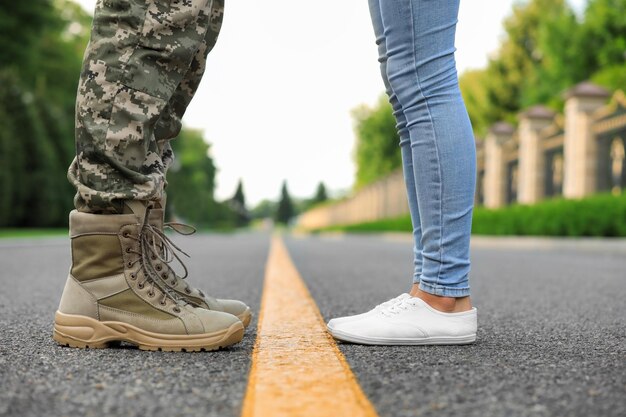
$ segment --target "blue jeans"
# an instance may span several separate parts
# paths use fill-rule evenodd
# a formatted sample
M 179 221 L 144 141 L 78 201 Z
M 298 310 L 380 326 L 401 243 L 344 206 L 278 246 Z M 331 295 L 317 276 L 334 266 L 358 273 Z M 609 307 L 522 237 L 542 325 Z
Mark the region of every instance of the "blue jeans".
M 379 60 L 384 83 L 397 121 L 408 200 L 413 225 L 415 270 L 413 280 L 424 291 L 432 294 L 451 297 L 469 296 L 469 247 L 476 176 L 476 156 L 473 130 L 459 89 L 454 52 L 455 31 L 460 0 L 368 0 L 379 51 Z

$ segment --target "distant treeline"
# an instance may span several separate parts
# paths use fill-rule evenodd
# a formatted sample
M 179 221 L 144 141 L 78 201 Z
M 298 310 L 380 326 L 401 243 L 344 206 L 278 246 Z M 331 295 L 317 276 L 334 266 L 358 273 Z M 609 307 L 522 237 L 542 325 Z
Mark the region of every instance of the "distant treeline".
M 612 91 L 626 88 L 626 0 L 589 0 L 581 16 L 577 16 L 566 0 L 530 0 L 515 3 L 513 10 L 504 23 L 505 36 L 485 68 L 465 72 L 460 77 L 460 86 L 476 135 L 482 137 L 493 123 L 501 120 L 516 124 L 518 112 L 534 104 L 545 104 L 560 112 L 564 104 L 563 91 L 584 80 L 590 80 Z M 384 96 L 375 108 L 361 107 L 354 111 L 357 140 L 355 157 L 357 166 L 356 188 L 360 188 L 398 169 L 401 164 L 397 135 L 390 105 Z

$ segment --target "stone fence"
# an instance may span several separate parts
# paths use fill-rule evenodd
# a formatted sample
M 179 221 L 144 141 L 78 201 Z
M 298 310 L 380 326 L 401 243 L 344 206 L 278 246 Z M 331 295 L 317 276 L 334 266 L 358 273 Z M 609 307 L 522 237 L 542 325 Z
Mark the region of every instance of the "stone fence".
M 546 198 L 561 196 L 568 198 L 578 198 L 599 192 L 621 192 L 626 186 L 626 96 L 620 89 L 612 95 L 606 90 L 589 82 L 583 82 L 566 91 L 564 114 L 557 114 L 546 107 L 538 105 L 521 112 L 517 128 L 506 122 L 495 122 L 484 139 L 477 139 L 477 177 L 476 204 L 496 208 L 513 203 L 532 204 Z M 337 225 L 345 225 L 401 216 L 409 212 L 402 172 L 398 171 L 389 176 L 367 186 L 343 200 L 309 210 L 299 217 L 297 225 L 308 230 Z

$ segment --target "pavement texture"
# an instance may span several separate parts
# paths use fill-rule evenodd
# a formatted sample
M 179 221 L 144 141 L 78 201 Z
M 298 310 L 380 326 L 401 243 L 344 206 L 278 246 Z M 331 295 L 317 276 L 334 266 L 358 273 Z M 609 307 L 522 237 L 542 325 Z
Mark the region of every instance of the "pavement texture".
M 60 238 L 35 241 L 0 241 L 0 416 L 184 416 L 239 416 L 246 386 L 256 328 L 256 315 L 247 331 L 243 342 L 223 351 L 200 353 L 145 352 L 129 346 L 119 348 L 89 350 L 59 347 L 51 338 L 53 320 L 70 264 L 69 239 Z M 244 299 L 254 311 L 258 311 L 270 236 L 266 234 L 232 234 L 174 238 L 192 258 L 186 263 L 190 271 L 190 283 L 217 297 Z
M 425 416 L 626 416 L 626 246 L 624 242 L 588 241 L 474 239 L 471 295 L 479 313 L 478 343 L 469 346 L 427 347 L 369 347 L 340 343 L 340 347 L 362 387 L 381 417 Z M 246 389 L 256 326 L 256 315 L 242 343 L 224 351 L 201 353 L 142 352 L 130 346 L 96 351 L 58 347 L 51 338 L 52 323 L 70 263 L 69 244 L 66 238 L 35 240 L 0 240 L 0 416 L 238 416 Z M 361 236 L 295 237 L 284 238 L 291 256 L 325 318 L 363 312 L 409 288 L 411 273 L 411 244 L 405 236 Z M 217 296 L 243 299 L 258 313 L 270 236 L 261 232 L 226 235 L 202 235 L 175 240 L 193 257 L 187 262 L 193 284 Z
M 626 416 L 626 252 L 622 243 L 584 241 L 559 244 L 559 240 L 540 240 L 533 245 L 531 240 L 503 240 L 477 238 L 472 251 L 473 263 L 471 281 L 473 303 L 478 308 L 479 330 L 477 343 L 469 346 L 371 347 L 340 343 L 340 347 L 365 392 L 382 416 Z M 286 239 L 293 260 L 304 278 L 325 319 L 360 313 L 409 289 L 412 275 L 412 250 L 408 239 L 346 236 L 330 238 Z

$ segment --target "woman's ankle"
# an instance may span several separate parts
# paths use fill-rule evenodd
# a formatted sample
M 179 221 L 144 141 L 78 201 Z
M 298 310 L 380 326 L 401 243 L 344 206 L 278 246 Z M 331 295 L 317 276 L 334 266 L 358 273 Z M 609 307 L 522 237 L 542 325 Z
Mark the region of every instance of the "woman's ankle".
M 419 289 L 419 284 L 413 284 L 410 293 L 411 296 L 419 298 L 435 309 L 442 312 L 451 313 L 467 311 L 471 310 L 472 308 L 471 300 L 469 296 L 461 297 L 448 297 L 431 294 Z

